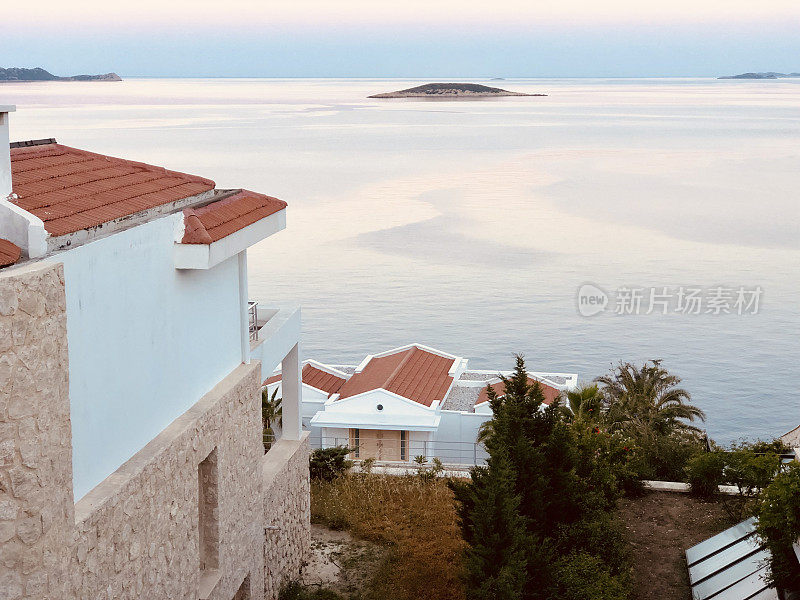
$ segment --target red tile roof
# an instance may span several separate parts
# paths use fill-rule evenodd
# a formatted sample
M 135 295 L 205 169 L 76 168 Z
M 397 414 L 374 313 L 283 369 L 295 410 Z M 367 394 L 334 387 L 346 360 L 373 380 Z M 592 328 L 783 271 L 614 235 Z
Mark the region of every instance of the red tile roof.
M 303 382 L 315 388 L 325 392 L 330 396 L 338 392 L 345 383 L 347 379 L 334 375 L 306 363 L 302 371 L 302 378 Z
M 8 240 L 4 239 L 0 239 L 0 267 L 3 267 L 11 265 L 15 263 L 19 260 L 21 253 L 20 248 Z
M 272 384 L 281 381 L 281 377 L 282 379 L 281 373 L 276 375 L 271 376 L 265 380 L 264 381 L 262 385 L 264 386 Z
M 440 356 L 413 346 L 412 348 L 382 357 L 373 357 L 360 373 L 355 374 L 340 388 L 340 398 L 346 398 L 380 388 L 427 406 L 431 406 L 434 401 L 442 401 L 453 380 L 448 374 L 456 359 Z
M 184 210 L 185 226 L 185 232 L 181 243 L 188 244 L 210 244 L 234 233 L 266 217 L 286 208 L 286 202 L 272 197 L 245 190 L 242 190 L 232 196 L 209 204 L 200 208 Z
M 551 404 L 560 396 L 560 390 L 544 383 L 539 381 L 539 384 L 542 390 L 545 399 L 544 402 L 547 406 Z M 505 395 L 505 385 L 501 382 L 491 384 L 492 389 L 501 397 Z M 483 388 L 478 398 L 475 403 L 475 405 L 481 404 L 489 401 L 487 389 Z M 532 385 L 539 380 L 530 377 L 528 379 L 528 384 Z
M 18 198 L 12 201 L 41 219 L 49 233 L 54 236 L 62 235 L 89 228 L 148 209 L 163 205 L 213 189 L 216 185 L 211 180 L 133 161 L 111 157 L 76 149 L 55 143 L 11 148 L 12 188 Z
M 306 364 L 303 368 L 302 373 L 302 382 L 310 386 L 327 393 L 329 397 L 340 390 L 340 389 L 347 380 L 344 378 L 329 373 L 310 364 Z M 279 374 L 270 377 L 264 381 L 263 385 L 267 385 L 281 381 L 281 375 Z

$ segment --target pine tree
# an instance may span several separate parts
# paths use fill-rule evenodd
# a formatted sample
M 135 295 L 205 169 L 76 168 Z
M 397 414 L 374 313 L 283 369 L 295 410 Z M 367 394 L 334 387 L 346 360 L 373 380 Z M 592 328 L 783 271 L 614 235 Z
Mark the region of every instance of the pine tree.
M 495 536 L 478 537 L 473 524 L 477 521 L 482 522 L 487 518 L 486 511 L 495 510 L 508 511 L 513 504 L 518 518 L 504 517 L 504 523 L 513 523 L 522 528 L 521 535 L 524 541 L 523 562 L 526 573 L 521 599 L 530 600 L 546 598 L 552 586 L 549 566 L 556 558 L 555 539 L 561 526 L 578 520 L 581 515 L 581 483 L 575 472 L 576 448 L 571 431 L 563 419 L 563 411 L 556 405 L 544 406 L 544 396 L 538 382 L 530 383 L 522 357 L 517 357 L 515 372 L 509 377 L 502 377 L 503 391 L 500 395 L 490 387 L 487 391 L 494 418 L 483 429 L 481 437 L 489 455 L 488 468 L 473 470 L 471 483 L 467 484 L 468 492 L 456 490 L 456 497 L 461 503 L 461 517 L 466 541 L 470 546 L 467 562 L 467 595 L 485 593 L 480 577 L 485 576 L 481 561 L 491 556 L 504 560 L 492 568 L 498 569 L 504 564 L 519 566 L 518 562 L 495 545 L 502 542 Z M 499 502 L 495 496 L 501 492 L 513 496 L 517 501 L 494 508 L 486 507 L 487 501 Z M 510 480 L 512 491 L 502 492 Z M 495 575 L 491 580 L 493 585 L 500 578 Z M 484 594 L 475 598 L 490 598 Z
M 489 468 L 473 468 L 471 484 L 452 484 L 460 503 L 460 512 L 463 534 L 469 545 L 465 559 L 466 581 L 466 596 L 468 600 L 521 600 L 526 579 L 526 527 L 519 513 L 519 497 L 514 490 L 514 477 L 508 460 L 505 456 L 499 455 L 489 459 Z

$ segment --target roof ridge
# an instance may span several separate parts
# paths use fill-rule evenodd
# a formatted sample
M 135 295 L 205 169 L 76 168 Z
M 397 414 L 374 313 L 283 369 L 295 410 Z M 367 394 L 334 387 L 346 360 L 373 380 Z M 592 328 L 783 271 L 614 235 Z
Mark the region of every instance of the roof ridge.
M 184 209 L 184 223 L 185 225 L 182 243 L 188 243 L 211 244 L 212 240 L 210 235 L 196 213 L 193 209 Z
M 403 368 L 410 360 L 413 355 L 420 349 L 414 345 L 413 347 L 406 350 L 407 354 L 406 355 L 392 372 L 386 380 L 383 385 L 384 389 L 388 389 Z
M 16 148 L 38 146 L 54 144 L 58 144 L 57 143 L 55 138 L 41 138 L 43 139 L 28 140 L 22 141 L 10 142 L 9 147 L 12 148 Z

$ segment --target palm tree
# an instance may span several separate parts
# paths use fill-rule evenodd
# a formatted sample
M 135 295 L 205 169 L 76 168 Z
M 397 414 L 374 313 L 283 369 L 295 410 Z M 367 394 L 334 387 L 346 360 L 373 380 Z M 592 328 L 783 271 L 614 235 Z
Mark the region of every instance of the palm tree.
M 270 397 L 268 388 L 265 387 L 262 391 L 262 414 L 263 436 L 263 442 L 266 450 L 270 449 L 275 437 L 272 427 L 272 423 L 277 421 L 282 427 L 282 407 L 281 409 L 282 398 L 277 397 L 279 388 L 277 386 Z
M 599 389 L 597 384 L 584 384 L 577 388 L 566 392 L 562 396 L 566 398 L 566 403 L 564 407 L 564 414 L 566 419 L 574 423 L 590 424 L 597 423 L 601 420 L 603 408 L 603 396 Z
M 675 433 L 699 433 L 700 429 L 690 424 L 694 420 L 705 421 L 705 414 L 701 409 L 689 403 L 691 396 L 687 390 L 677 387 L 681 380 L 678 376 L 673 375 L 661 366 L 661 360 L 646 361 L 640 369 L 629 362 L 621 363 L 608 374 L 594 379 L 600 387 L 606 409 L 606 416 L 611 430 L 625 430 L 629 433 L 648 436 L 652 434 L 669 435 Z

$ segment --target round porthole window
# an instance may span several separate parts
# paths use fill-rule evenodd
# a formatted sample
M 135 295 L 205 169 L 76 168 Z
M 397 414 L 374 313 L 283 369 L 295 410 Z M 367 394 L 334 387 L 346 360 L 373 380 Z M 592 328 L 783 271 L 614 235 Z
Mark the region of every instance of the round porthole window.
M 382 411 L 383 409 L 384 408 L 382 404 L 378 404 L 377 407 L 376 407 L 378 411 Z

